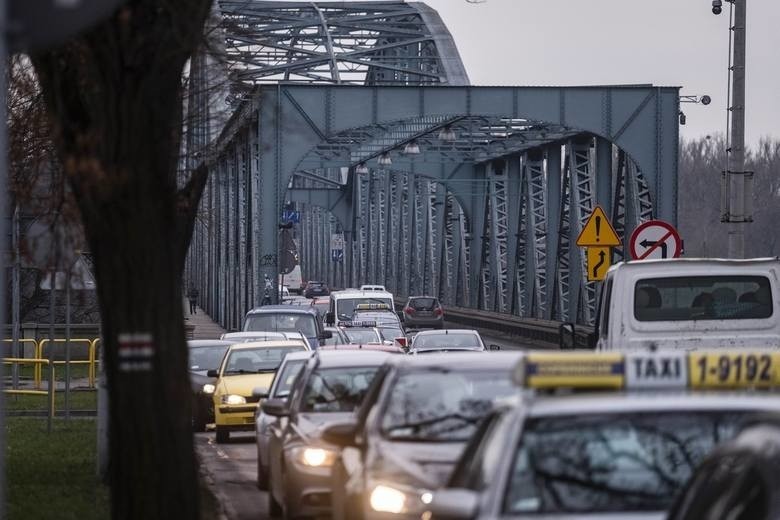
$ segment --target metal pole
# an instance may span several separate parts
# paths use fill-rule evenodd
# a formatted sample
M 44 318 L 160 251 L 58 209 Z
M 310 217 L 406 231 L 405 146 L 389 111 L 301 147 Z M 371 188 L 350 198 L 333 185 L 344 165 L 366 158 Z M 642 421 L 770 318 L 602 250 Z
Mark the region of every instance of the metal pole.
M 0 237 L 5 237 L 7 232 L 5 216 L 7 212 L 8 171 L 7 148 L 7 103 L 6 99 L 7 91 L 6 76 L 8 50 L 6 38 L 7 16 L 7 0 L 0 0 L 0 27 L 3 32 L 0 36 L 0 58 L 3 72 L 0 76 Z M 4 468 L 6 467 L 5 448 L 6 444 L 5 433 L 4 393 L 0 391 L 0 464 Z M 5 471 L 0 471 L 0 518 L 5 518 L 6 506 Z M 0 315 L 4 314 L 5 296 L 5 270 L 0 269 Z M 0 363 L 0 378 L 4 377 L 4 369 Z
M 730 108 L 731 114 L 731 146 L 727 182 L 729 182 L 729 232 L 728 253 L 730 258 L 743 258 L 745 254 L 745 223 L 752 221 L 752 215 L 747 214 L 745 201 L 752 197 L 746 177 L 745 168 L 745 79 L 746 45 L 746 0 L 734 0 L 735 14 L 734 25 L 731 29 L 734 34 L 734 47 L 733 51 L 732 80 L 733 102 Z
M 65 318 L 66 318 L 65 329 L 65 400 L 64 404 L 65 408 L 65 419 L 69 421 L 70 415 L 69 395 L 70 393 L 70 369 L 71 353 L 70 349 L 71 329 L 71 304 L 70 300 L 71 280 L 71 269 L 69 269 L 66 276 L 66 284 L 65 291 L 66 303 Z
M 17 203 L 14 209 L 12 228 L 12 246 L 14 253 L 14 261 L 12 275 L 12 357 L 21 358 L 19 338 L 20 338 L 20 253 L 19 240 L 20 236 L 19 221 L 19 207 Z M 19 367 L 17 363 L 12 366 L 12 387 L 18 390 L 19 380 Z
M 49 361 L 48 370 L 48 383 L 49 387 L 48 400 L 48 405 L 47 432 L 51 434 L 52 428 L 53 415 L 51 412 L 53 408 L 54 396 L 54 345 L 55 300 L 56 278 L 56 267 L 50 269 L 50 295 L 49 310 L 50 314 L 49 327 L 49 342 L 50 352 L 48 357 Z M 55 244 L 60 240 L 53 232 Z

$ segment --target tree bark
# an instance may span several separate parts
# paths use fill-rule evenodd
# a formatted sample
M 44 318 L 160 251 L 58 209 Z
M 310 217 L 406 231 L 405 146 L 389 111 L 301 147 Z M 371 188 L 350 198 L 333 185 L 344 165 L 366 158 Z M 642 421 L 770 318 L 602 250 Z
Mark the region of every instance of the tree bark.
M 191 434 L 190 389 L 184 328 L 181 277 L 196 211 L 206 178 L 206 167 L 199 167 L 183 189 L 176 187 L 182 122 L 181 81 L 183 66 L 201 40 L 202 28 L 212 0 L 131 0 L 107 21 L 54 50 L 32 55 L 48 108 L 60 159 L 79 206 L 89 247 L 94 256 L 110 402 L 110 451 L 109 472 L 113 519 L 195 519 L 199 516 L 197 475 Z M 150 349 L 129 351 L 128 347 L 128 335 L 150 335 Z

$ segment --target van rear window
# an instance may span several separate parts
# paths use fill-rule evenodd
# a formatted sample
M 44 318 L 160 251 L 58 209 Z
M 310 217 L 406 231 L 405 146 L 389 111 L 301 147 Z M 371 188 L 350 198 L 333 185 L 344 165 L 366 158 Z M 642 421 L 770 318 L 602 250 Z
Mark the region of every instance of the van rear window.
M 667 321 L 761 319 L 771 317 L 773 310 L 771 288 L 768 278 L 757 276 L 689 276 L 685 277 L 654 278 L 641 280 L 636 283 L 634 294 L 634 316 L 639 321 Z

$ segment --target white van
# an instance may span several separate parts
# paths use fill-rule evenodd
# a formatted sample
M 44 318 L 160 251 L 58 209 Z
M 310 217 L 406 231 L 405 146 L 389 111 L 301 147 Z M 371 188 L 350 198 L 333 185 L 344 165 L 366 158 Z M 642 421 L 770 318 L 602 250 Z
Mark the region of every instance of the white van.
M 332 326 L 339 322 L 346 322 L 351 321 L 355 310 L 359 304 L 385 304 L 395 314 L 393 294 L 385 291 L 369 290 L 345 290 L 341 291 L 330 292 L 330 305 L 325 317 L 325 323 Z
M 300 265 L 296 265 L 291 272 L 285 275 L 279 274 L 279 285 L 288 288 L 289 292 L 300 294 L 303 289 L 303 282 L 301 272 Z
M 637 261 L 617 264 L 610 269 L 603 283 L 597 309 L 597 323 L 589 344 L 598 350 L 611 351 L 656 348 L 672 348 L 690 350 L 704 348 L 780 348 L 780 258 L 739 260 L 715 259 L 684 259 Z M 561 327 L 561 345 L 573 345 L 574 325 L 568 324 Z

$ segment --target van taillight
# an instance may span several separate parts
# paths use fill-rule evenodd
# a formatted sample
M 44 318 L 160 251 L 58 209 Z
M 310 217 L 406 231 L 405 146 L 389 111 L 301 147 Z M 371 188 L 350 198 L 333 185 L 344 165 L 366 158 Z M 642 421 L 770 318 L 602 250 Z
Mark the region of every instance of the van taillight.
M 434 314 L 437 316 L 441 316 L 443 313 L 443 311 L 440 307 L 435 309 Z
M 411 307 L 406 307 L 404 310 L 405 313 L 410 315 L 414 314 L 415 310 Z

